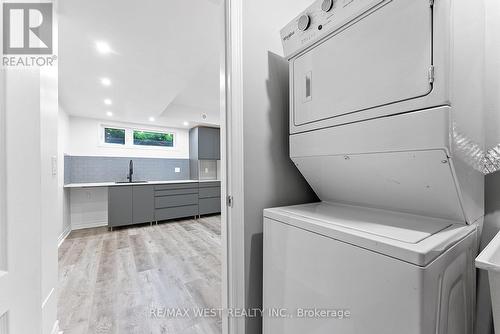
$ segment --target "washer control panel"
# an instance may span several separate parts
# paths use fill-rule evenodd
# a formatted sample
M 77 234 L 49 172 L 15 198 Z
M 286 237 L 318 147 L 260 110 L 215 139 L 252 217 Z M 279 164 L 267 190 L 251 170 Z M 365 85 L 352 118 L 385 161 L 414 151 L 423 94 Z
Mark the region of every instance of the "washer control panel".
M 284 28 L 281 31 L 281 36 L 285 57 L 290 57 L 323 37 L 336 30 L 365 13 L 371 9 L 384 2 L 389 2 L 394 0 L 317 0 L 312 5 L 299 15 Z

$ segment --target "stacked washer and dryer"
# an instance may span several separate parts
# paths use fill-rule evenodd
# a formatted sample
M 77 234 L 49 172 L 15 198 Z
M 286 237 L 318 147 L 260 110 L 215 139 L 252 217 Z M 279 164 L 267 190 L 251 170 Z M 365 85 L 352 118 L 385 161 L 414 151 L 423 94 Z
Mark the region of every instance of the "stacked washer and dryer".
M 483 93 L 484 9 L 481 1 L 461 0 L 318 0 L 285 27 L 281 33 L 285 54 L 290 64 L 290 157 L 321 200 L 317 203 L 264 210 L 264 334 L 334 333 L 347 334 L 468 334 L 473 332 L 475 301 L 475 276 L 474 261 L 484 211 L 483 202 L 484 176 L 482 172 L 484 136 L 482 110 Z M 336 309 L 349 316 L 334 316 Z

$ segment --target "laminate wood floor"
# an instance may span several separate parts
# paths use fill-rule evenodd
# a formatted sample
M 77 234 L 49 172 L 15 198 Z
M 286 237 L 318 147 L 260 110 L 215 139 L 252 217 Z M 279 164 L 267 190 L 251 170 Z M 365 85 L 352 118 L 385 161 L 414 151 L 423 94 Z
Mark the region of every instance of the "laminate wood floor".
M 221 319 L 219 314 L 201 317 L 194 314 L 204 308 L 217 309 L 221 308 L 221 261 L 220 216 L 210 216 L 195 220 L 186 220 L 162 223 L 154 226 L 145 225 L 118 229 L 109 233 L 106 227 L 73 231 L 59 248 L 59 292 L 58 315 L 61 330 L 65 334 L 109 334 L 135 334 L 164 333 L 187 334 L 221 334 Z M 184 309 L 174 315 L 165 311 Z M 182 314 L 187 310 L 189 315 Z

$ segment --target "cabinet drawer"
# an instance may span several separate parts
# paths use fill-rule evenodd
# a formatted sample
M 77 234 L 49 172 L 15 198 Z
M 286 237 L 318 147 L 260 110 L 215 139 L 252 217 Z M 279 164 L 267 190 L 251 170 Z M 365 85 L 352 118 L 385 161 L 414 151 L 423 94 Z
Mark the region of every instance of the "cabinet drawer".
M 156 190 L 155 192 L 155 196 L 164 196 L 177 195 L 192 194 L 196 194 L 198 193 L 198 189 L 196 188 L 192 188 L 190 189 L 183 189 L 163 190 Z
M 163 208 L 183 206 L 190 205 L 194 205 L 198 204 L 198 194 L 188 194 L 184 195 L 167 196 L 159 197 L 155 197 L 155 208 L 158 209 Z
M 218 187 L 222 186 L 220 181 L 214 181 L 212 182 L 200 182 L 199 184 L 199 188 Z
M 158 221 L 185 217 L 192 216 L 196 216 L 198 213 L 198 205 L 192 205 L 188 206 L 185 206 L 168 208 L 158 209 L 155 210 L 155 219 Z
M 221 212 L 221 199 L 219 198 L 206 198 L 204 199 L 200 199 L 199 202 L 199 213 L 200 215 L 204 214 L 208 214 L 217 213 Z
M 219 187 L 212 187 L 208 188 L 200 188 L 199 191 L 199 198 L 206 198 L 221 197 L 221 188 Z
M 192 183 L 180 183 L 170 184 L 160 185 L 156 185 L 155 188 L 156 191 L 160 190 L 164 190 L 183 189 L 187 189 L 191 188 L 196 189 L 198 188 L 198 183 L 194 182 Z

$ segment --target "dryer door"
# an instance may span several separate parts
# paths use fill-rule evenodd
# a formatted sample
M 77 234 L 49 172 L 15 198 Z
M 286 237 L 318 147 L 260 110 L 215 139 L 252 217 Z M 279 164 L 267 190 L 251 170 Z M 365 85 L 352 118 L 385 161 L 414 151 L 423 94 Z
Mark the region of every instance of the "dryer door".
M 427 0 L 393 0 L 384 3 L 376 9 L 359 17 L 348 25 L 336 31 L 326 40 L 301 54 L 291 61 L 293 76 L 293 124 L 299 126 L 333 118 L 424 96 L 431 92 L 432 84 L 429 75 L 432 63 L 432 9 Z M 371 118 L 365 112 L 365 118 Z

